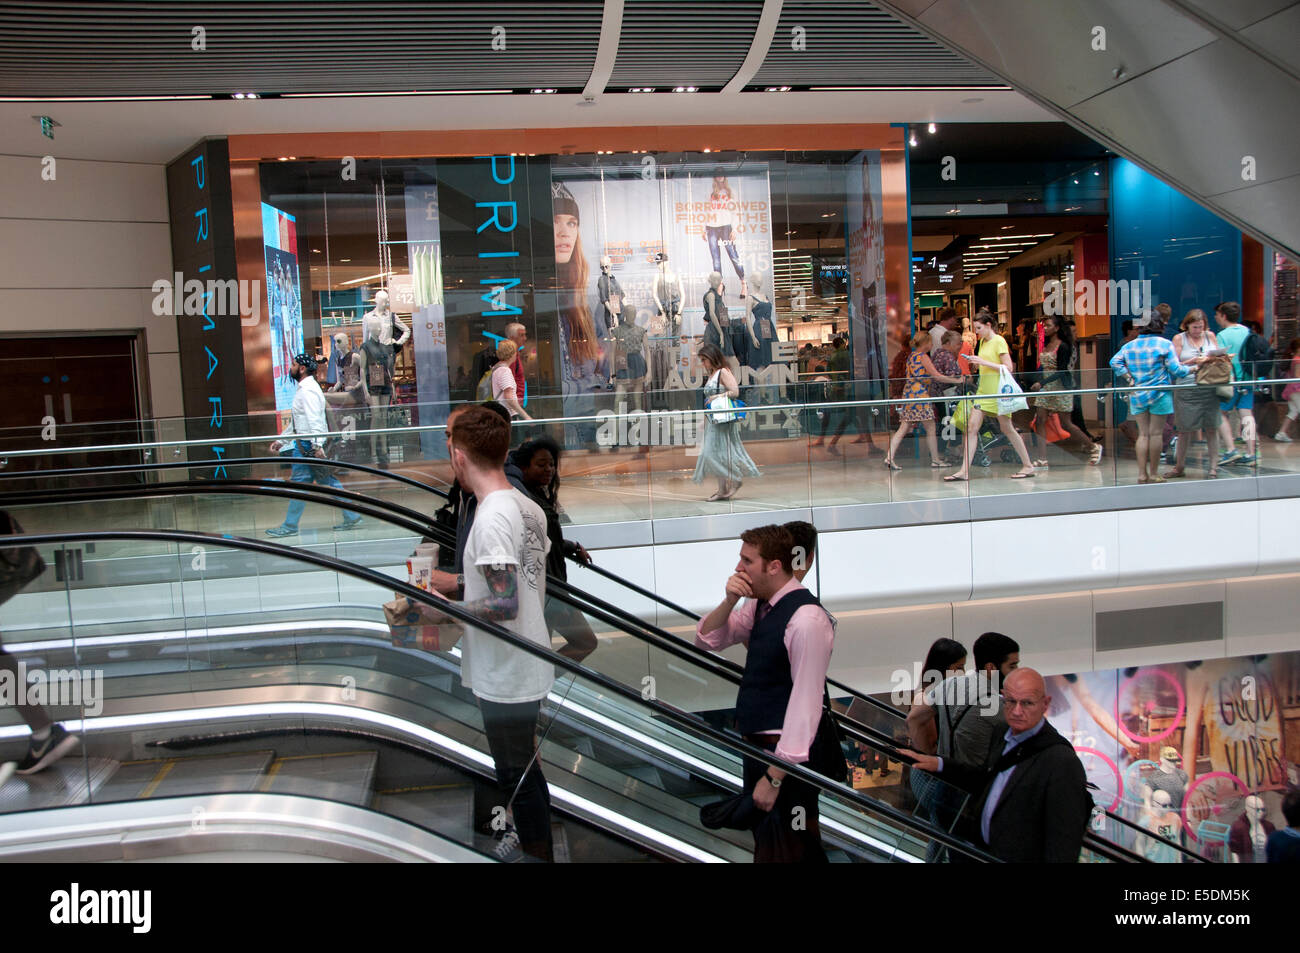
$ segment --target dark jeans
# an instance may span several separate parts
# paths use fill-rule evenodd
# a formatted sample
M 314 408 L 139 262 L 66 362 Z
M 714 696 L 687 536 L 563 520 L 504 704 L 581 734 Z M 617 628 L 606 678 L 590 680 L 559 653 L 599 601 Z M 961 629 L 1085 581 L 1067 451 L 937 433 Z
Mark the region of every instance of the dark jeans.
M 824 863 L 828 861 L 821 842 L 818 806 L 818 789 L 788 774 L 779 789 L 777 799 L 769 815 L 755 830 L 755 863 Z M 752 793 L 756 784 L 768 769 L 766 763 L 746 758 L 743 762 L 743 780 L 746 793 Z M 749 738 L 767 749 L 775 748 L 775 740 L 762 742 Z
M 533 758 L 537 725 L 541 702 L 499 703 L 479 698 L 485 733 L 497 775 L 499 790 L 506 804 L 512 807 L 515 825 L 524 852 L 545 861 L 553 860 L 550 818 L 550 797 L 539 759 Z
M 725 248 L 738 278 L 744 279 L 744 269 L 741 263 L 740 255 L 733 239 L 732 226 L 705 226 L 706 235 L 714 272 L 721 273 L 721 260 L 720 245 Z

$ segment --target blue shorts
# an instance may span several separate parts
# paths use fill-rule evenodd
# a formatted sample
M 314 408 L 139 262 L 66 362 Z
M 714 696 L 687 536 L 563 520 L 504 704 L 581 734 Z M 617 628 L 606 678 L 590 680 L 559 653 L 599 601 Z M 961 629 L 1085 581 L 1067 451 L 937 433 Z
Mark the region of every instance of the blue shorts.
M 1226 413 L 1232 410 L 1253 410 L 1254 386 L 1246 386 L 1234 385 L 1233 389 L 1234 393 L 1232 399 L 1220 401 L 1220 408 L 1222 412 Z

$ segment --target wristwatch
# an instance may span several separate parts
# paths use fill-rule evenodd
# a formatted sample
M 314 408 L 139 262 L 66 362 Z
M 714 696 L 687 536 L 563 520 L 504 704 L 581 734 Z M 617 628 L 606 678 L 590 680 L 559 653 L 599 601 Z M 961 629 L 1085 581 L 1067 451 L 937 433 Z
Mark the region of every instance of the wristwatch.
M 770 773 L 765 772 L 764 776 L 771 786 L 775 789 L 779 789 L 784 780 L 773 779 Z

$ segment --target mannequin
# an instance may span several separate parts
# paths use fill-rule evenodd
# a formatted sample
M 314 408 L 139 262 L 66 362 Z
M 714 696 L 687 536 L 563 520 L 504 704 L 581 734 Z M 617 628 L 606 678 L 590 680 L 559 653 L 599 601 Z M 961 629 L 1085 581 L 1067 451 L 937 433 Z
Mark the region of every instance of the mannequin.
M 616 406 L 622 401 L 623 395 L 630 392 L 632 396 L 631 409 L 642 411 L 647 365 L 643 350 L 647 331 L 636 324 L 636 306 L 624 305 L 613 332 L 617 369 L 616 378 Z
M 337 365 L 337 377 L 334 385 L 326 395 L 327 402 L 334 407 L 367 406 L 369 397 L 362 369 L 363 358 L 360 352 L 351 350 L 349 335 L 340 331 L 332 337 L 333 348 L 331 356 L 331 362 Z
M 391 402 L 392 388 L 392 349 L 381 342 L 381 317 L 371 312 L 364 318 L 365 340 L 356 354 L 360 359 L 360 369 L 370 409 L 370 426 L 373 430 L 385 430 L 388 425 L 388 410 Z M 380 469 L 388 469 L 388 452 L 387 433 L 372 433 L 371 450 Z
M 1265 855 L 1265 847 L 1268 836 L 1275 831 L 1274 825 L 1265 818 L 1266 807 L 1262 798 L 1253 794 L 1245 798 L 1243 815 L 1232 826 L 1229 841 L 1233 863 L 1252 863 L 1262 861 Z
M 379 341 L 386 347 L 391 347 L 393 354 L 398 353 L 409 339 L 411 333 L 409 328 L 397 318 L 396 313 L 390 310 L 389 297 L 387 291 L 381 290 L 374 295 L 375 308 L 364 316 L 363 321 L 375 316 L 380 322 Z
M 607 331 L 604 335 L 606 364 L 610 371 L 609 383 L 613 385 L 615 376 L 614 361 L 615 342 L 613 336 L 613 332 L 623 308 L 624 293 L 616 277 L 612 271 L 612 259 L 606 254 L 600 258 L 601 275 L 598 281 L 598 298 L 601 304 L 604 327 Z
M 708 275 L 709 290 L 703 296 L 704 315 L 706 324 L 704 337 L 705 343 L 710 343 L 720 348 L 733 375 L 738 379 L 739 362 L 734 353 L 731 324 L 723 294 L 725 289 L 720 272 L 714 271 Z
M 671 270 L 667 253 L 660 252 L 653 256 L 660 272 L 654 283 L 653 294 L 658 312 L 658 316 L 663 322 L 663 335 L 669 335 L 675 338 L 679 332 L 684 294 L 680 276 Z M 652 328 L 652 332 L 658 329 Z
M 748 325 L 750 347 L 749 366 L 759 369 L 767 368 L 772 362 L 772 344 L 776 339 L 772 304 L 763 291 L 766 276 L 762 271 L 753 273 L 750 277 L 750 290 L 747 298 L 751 319 Z

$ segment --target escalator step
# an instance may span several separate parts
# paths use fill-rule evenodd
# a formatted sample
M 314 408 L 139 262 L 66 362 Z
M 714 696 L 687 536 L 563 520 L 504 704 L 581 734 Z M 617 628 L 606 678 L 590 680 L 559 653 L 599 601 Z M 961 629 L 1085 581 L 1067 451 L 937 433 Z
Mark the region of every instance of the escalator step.
M 80 757 L 74 756 L 66 758 L 37 774 L 11 777 L 0 790 L 0 812 L 6 813 L 67 806 L 85 803 L 92 796 L 99 800 L 104 787 L 120 768 L 120 761 L 100 758 L 90 758 L 85 761 Z
M 372 806 L 375 810 L 395 816 L 438 833 L 458 843 L 469 844 L 473 841 L 473 785 L 465 782 L 441 785 L 427 785 L 381 792 L 374 796 Z
M 124 762 L 99 797 L 105 800 L 124 800 L 235 792 L 253 792 L 260 778 L 275 757 L 270 749 L 245 752 Z
M 365 751 L 329 753 L 278 758 L 271 764 L 257 789 L 269 793 L 306 795 L 363 806 L 370 802 L 378 755 L 376 751 Z

